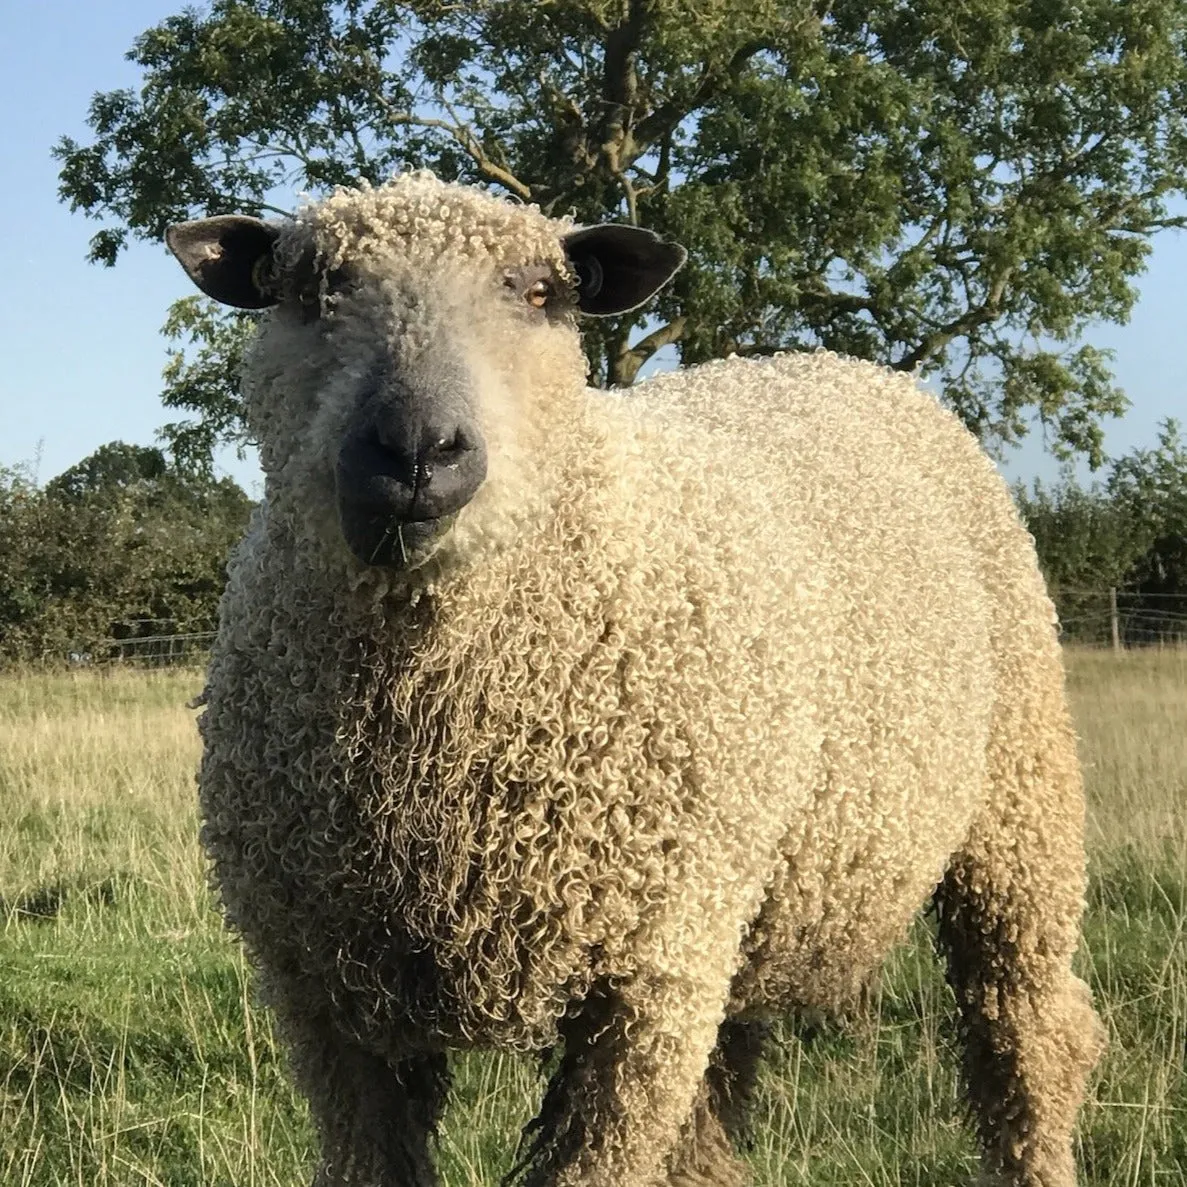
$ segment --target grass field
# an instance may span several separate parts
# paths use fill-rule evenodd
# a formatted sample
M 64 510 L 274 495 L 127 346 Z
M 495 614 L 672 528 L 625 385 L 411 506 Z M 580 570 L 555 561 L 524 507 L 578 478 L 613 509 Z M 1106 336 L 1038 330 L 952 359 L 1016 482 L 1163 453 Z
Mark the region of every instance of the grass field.
M 289 1087 L 239 953 L 211 910 L 197 847 L 192 774 L 198 752 L 192 713 L 182 706 L 200 683 L 195 674 L 114 673 L 0 678 L 0 1184 L 24 1187 L 141 1185 L 251 1187 L 308 1183 L 312 1149 L 308 1119 Z M 1092 878 L 1082 970 L 1093 986 L 1113 1042 L 1082 1124 L 1081 1153 L 1087 1183 L 1133 1186 L 1187 1184 L 1187 650 L 1123 655 L 1071 654 L 1070 679 L 1090 788 Z M 765 1075 L 752 1156 L 758 1184 L 953 1185 L 973 1178 L 973 1146 L 961 1123 L 948 1028 L 949 1000 L 921 923 L 913 942 L 893 958 L 871 1010 L 847 1031 L 785 1032 Z M 497 1183 L 540 1089 L 530 1064 L 476 1057 L 462 1060 L 439 1158 L 449 1187 Z

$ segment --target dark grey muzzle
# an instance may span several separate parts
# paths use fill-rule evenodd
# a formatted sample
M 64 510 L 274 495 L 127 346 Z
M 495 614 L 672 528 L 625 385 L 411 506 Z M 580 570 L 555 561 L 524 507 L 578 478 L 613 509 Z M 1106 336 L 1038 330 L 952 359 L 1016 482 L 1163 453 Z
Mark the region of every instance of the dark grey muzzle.
M 340 449 L 336 470 L 339 517 L 345 540 L 357 558 L 365 563 L 400 568 L 408 567 L 474 496 L 487 475 L 487 452 L 479 431 L 456 417 L 418 415 L 402 404 L 385 404 L 363 415 Z

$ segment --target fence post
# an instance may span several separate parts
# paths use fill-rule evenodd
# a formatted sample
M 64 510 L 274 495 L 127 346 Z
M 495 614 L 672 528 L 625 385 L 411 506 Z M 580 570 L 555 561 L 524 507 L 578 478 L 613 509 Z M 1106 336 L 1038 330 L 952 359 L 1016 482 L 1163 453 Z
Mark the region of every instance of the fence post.
M 1119 652 L 1121 648 L 1116 586 L 1110 587 L 1109 594 L 1112 645 L 1115 652 Z

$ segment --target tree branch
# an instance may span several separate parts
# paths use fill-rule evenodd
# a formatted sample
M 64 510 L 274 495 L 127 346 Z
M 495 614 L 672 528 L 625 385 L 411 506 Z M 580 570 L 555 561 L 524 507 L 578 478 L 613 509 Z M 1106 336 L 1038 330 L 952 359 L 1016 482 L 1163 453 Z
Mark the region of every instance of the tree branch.
M 723 68 L 706 64 L 691 94 L 669 99 L 648 116 L 640 120 L 635 132 L 635 139 L 639 149 L 644 150 L 673 131 L 686 116 L 701 107 L 718 93 L 724 83 L 736 79 L 751 59 L 758 53 L 776 48 L 775 42 L 764 39 L 753 39 L 737 49 Z
M 814 288 L 802 290 L 799 303 L 800 308 L 825 307 L 831 315 L 841 315 L 862 312 L 874 313 L 878 307 L 876 301 L 872 298 L 855 294 Z
M 508 170 L 500 167 L 488 156 L 470 128 L 460 122 L 456 123 L 433 117 L 418 116 L 408 112 L 396 112 L 388 110 L 384 116 L 391 126 L 409 126 L 432 130 L 444 131 L 469 155 L 481 173 L 490 180 L 497 182 L 525 201 L 531 201 L 533 196 L 531 188 L 517 178 Z M 380 103 L 386 102 L 380 97 Z
M 605 41 L 603 65 L 603 96 L 606 108 L 600 131 L 600 147 L 612 174 L 618 179 L 634 157 L 631 133 L 638 94 L 637 55 L 643 39 L 648 12 L 654 0 L 630 0 L 624 20 L 608 31 Z
M 739 343 L 735 342 L 730 344 L 732 349 L 727 353 L 743 358 L 750 357 L 769 357 L 788 350 L 788 345 L 776 343 Z
M 1001 315 L 1001 303 L 1009 275 L 1007 271 L 995 281 L 986 300 L 974 308 L 927 334 L 916 348 L 892 364 L 893 370 L 912 371 L 957 338 L 962 337 L 981 326 L 995 321 Z
M 682 339 L 687 320 L 685 316 L 681 315 L 649 334 L 632 347 L 623 346 L 614 362 L 611 378 L 615 386 L 628 386 L 633 383 L 641 366 L 659 350 Z

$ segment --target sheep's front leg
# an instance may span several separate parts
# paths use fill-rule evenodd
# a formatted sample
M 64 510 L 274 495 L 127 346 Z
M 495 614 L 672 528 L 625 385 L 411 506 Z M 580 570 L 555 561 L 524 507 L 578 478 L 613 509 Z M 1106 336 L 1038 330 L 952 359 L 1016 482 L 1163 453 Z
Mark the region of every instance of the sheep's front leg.
M 446 1102 L 449 1072 L 444 1052 L 412 1053 L 396 1062 L 387 1060 L 342 1032 L 323 1011 L 280 1008 L 277 1012 L 281 1034 L 288 1048 L 298 1085 L 308 1099 L 319 1137 L 320 1159 L 312 1187 L 436 1187 L 438 1179 L 433 1166 L 430 1144 Z
M 668 1187 L 744 1187 L 751 1182 L 750 1170 L 738 1156 L 738 1148 L 749 1144 L 748 1129 L 763 1048 L 769 1031 L 767 1023 L 751 1020 L 727 1019 L 720 1028 L 716 1047 L 691 1116 L 684 1125 L 679 1147 L 669 1161 Z
M 446 1097 L 447 1074 L 445 1054 L 437 1053 L 409 1057 L 393 1065 L 356 1048 L 339 1056 L 342 1092 L 330 1100 L 324 1093 L 319 1101 L 312 1097 L 321 1138 L 321 1161 L 313 1187 L 435 1187 L 438 1182 L 429 1147 Z
M 539 1116 L 524 1130 L 524 1157 L 507 1179 L 524 1187 L 649 1187 L 666 1182 L 682 1143 L 682 1131 L 691 1120 L 716 1039 L 729 986 L 697 986 L 682 979 L 637 981 L 590 995 L 562 1029 L 564 1054 L 547 1087 Z

